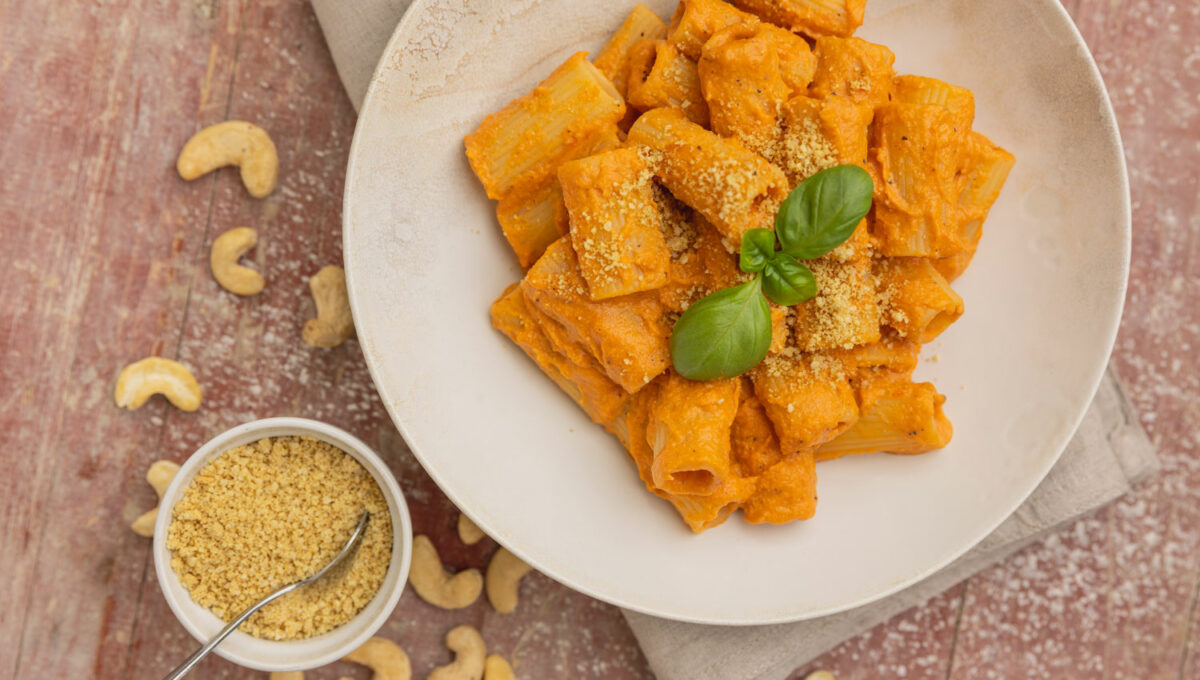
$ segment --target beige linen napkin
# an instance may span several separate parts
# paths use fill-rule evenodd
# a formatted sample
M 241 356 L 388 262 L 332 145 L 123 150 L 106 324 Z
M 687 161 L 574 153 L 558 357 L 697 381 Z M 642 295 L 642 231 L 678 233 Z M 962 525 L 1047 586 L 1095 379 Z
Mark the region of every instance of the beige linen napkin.
M 798 623 L 750 627 L 720 627 L 673 622 L 632 612 L 624 612 L 654 671 L 663 680 L 778 680 L 838 643 L 924 601 L 1059 527 L 1098 509 L 1127 492 L 1132 484 L 1157 471 L 1157 457 L 1111 369 L 1105 376 L 1095 400 L 1062 458 L 1028 500 L 988 538 L 954 563 L 920 583 L 880 601 L 843 613 Z M 410 0 L 312 0 L 341 78 L 356 109 L 362 101 L 379 57 Z

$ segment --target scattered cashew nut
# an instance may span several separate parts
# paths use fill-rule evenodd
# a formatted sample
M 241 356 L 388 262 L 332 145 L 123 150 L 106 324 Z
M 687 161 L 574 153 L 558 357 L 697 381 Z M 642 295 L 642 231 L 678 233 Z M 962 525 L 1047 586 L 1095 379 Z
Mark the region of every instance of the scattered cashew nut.
M 275 146 L 266 131 L 254 124 L 242 121 L 227 121 L 204 128 L 191 137 L 181 151 L 177 161 L 177 171 L 184 180 L 193 180 L 218 168 L 231 165 L 239 166 L 242 182 L 250 194 L 256 198 L 266 197 L 275 189 L 278 175 L 278 158 Z
M 460 513 L 458 518 L 457 531 L 459 537 L 462 542 L 467 545 L 473 545 L 481 540 L 485 535 L 483 531 L 468 517 L 464 514 Z
M 484 672 L 486 647 L 483 639 L 476 629 L 467 625 L 460 625 L 449 631 L 445 639 L 447 647 L 455 653 L 455 661 L 450 664 L 436 668 L 428 675 L 427 680 L 481 680 Z
M 261 292 L 265 284 L 264 278 L 258 271 L 239 264 L 239 259 L 257 244 L 258 236 L 254 229 L 247 227 L 238 227 L 224 232 L 213 241 L 210 256 L 210 266 L 214 277 L 221 286 L 230 292 L 243 296 L 253 296 Z
M 285 672 L 273 672 L 269 674 L 269 680 L 304 680 L 304 673 L 301 671 L 287 671 Z
M 500 654 L 491 654 L 486 657 L 483 680 L 515 680 L 515 673 L 507 661 Z
M 499 613 L 506 614 L 512 613 L 517 606 L 519 585 L 520 581 L 532 568 L 502 546 L 493 556 L 489 563 L 486 574 L 486 589 L 488 598 L 494 609 Z
M 445 570 L 430 539 L 424 535 L 417 535 L 413 541 L 409 581 L 419 596 L 427 602 L 444 609 L 459 609 L 469 606 L 477 600 L 483 588 L 483 579 L 478 569 L 470 568 L 454 574 Z
M 151 465 L 146 474 L 146 480 L 155 491 L 160 504 L 166 490 L 180 469 L 179 465 L 173 462 L 165 460 L 159 460 Z M 157 505 L 155 508 L 142 514 L 131 525 L 131 529 L 137 534 L 144 537 L 152 537 L 158 510 Z
M 407 655 L 401 647 L 391 640 L 379 637 L 372 637 L 357 649 L 345 656 L 342 660 L 366 666 L 373 671 L 372 680 L 411 680 L 412 676 L 411 664 Z
M 831 672 L 827 670 L 818 670 L 812 672 L 806 676 L 804 680 L 835 680 L 835 675 Z
M 306 321 L 302 334 L 305 343 L 314 347 L 336 347 L 346 340 L 355 330 L 349 306 L 344 269 L 333 265 L 324 267 L 309 280 L 309 286 L 317 309 L 317 318 Z
M 119 375 L 114 392 L 114 396 L 117 406 L 133 410 L 140 408 L 153 394 L 162 394 L 175 406 L 184 411 L 191 412 L 199 408 L 202 400 L 202 390 L 192 373 L 181 364 L 175 361 L 159 357 L 149 357 L 126 366 Z

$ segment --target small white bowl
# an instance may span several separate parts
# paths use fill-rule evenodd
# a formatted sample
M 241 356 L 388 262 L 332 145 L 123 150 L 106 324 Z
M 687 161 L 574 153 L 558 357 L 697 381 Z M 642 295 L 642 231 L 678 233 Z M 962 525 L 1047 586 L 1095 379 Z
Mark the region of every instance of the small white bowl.
M 380 458 L 360 440 L 340 429 L 321 422 L 301 418 L 281 417 L 260 420 L 237 426 L 211 439 L 188 458 L 164 494 L 155 525 L 153 547 L 155 570 L 160 587 L 173 613 L 195 639 L 206 643 L 226 624 L 206 608 L 194 602 L 170 566 L 170 552 L 165 543 L 173 508 L 196 473 L 211 460 L 229 449 L 268 437 L 306 435 L 326 442 L 350 454 L 371 473 L 388 503 L 393 529 L 392 559 L 380 590 L 361 612 L 345 624 L 325 634 L 301 640 L 269 642 L 236 630 L 214 650 L 216 654 L 239 665 L 262 671 L 307 670 L 335 661 L 361 645 L 381 627 L 396 606 L 406 584 L 410 563 L 412 528 L 406 504 L 393 475 Z

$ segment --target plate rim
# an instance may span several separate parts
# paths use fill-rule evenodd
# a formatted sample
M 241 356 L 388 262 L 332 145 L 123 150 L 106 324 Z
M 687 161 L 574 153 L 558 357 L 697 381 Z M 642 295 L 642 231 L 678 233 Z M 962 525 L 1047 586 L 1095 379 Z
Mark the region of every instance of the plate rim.
M 818 609 L 749 619 L 694 615 L 647 606 L 617 595 L 599 591 L 548 570 L 521 547 L 495 538 L 498 534 L 488 522 L 482 521 L 460 502 L 459 498 L 427 463 L 419 448 L 413 444 L 380 376 L 380 371 L 360 336 L 358 342 L 373 383 L 393 424 L 422 468 L 459 511 L 465 514 L 499 544 L 549 578 L 571 589 L 614 606 L 654 617 L 686 623 L 740 627 L 789 623 L 829 616 L 874 603 L 924 581 L 975 548 L 1026 502 L 1058 462 L 1087 414 L 1110 364 L 1127 298 L 1132 246 L 1132 208 L 1127 160 L 1123 141 L 1109 91 L 1090 48 L 1067 10 L 1057 0 L 1034 0 L 1034 4 L 1052 12 L 1065 26 L 1084 59 L 1091 83 L 1101 94 L 1101 125 L 1116 154 L 1119 186 L 1121 240 L 1118 303 L 1108 315 L 1109 329 L 1103 341 L 1106 347 L 1105 360 L 1092 369 L 1085 407 L 1078 412 L 1042 468 L 1030 476 L 1027 488 L 1014 495 L 1015 501 L 976 537 L 931 563 L 927 568 L 875 592 L 851 601 Z M 409 30 L 426 11 L 444 0 L 413 0 L 394 29 L 374 69 L 357 117 L 354 134 L 349 150 L 343 191 L 342 218 L 343 265 L 351 248 L 350 203 L 357 173 L 357 161 L 363 141 L 362 124 L 367 112 L 383 87 L 385 66 L 408 39 Z M 356 291 L 356 277 L 351 267 L 344 267 L 352 316 L 357 320 L 361 316 Z

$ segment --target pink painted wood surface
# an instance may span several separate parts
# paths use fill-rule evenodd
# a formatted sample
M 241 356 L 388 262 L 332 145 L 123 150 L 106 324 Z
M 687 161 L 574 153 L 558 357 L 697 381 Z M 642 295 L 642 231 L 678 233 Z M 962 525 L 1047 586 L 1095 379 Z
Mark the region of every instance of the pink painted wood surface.
M 355 341 L 333 350 L 314 350 L 299 342 L 299 328 L 312 311 L 305 280 L 322 265 L 340 262 L 340 202 L 344 167 L 354 122 L 308 4 L 301 0 L 152 2 L 148 0 L 0 0 L 0 258 L 8 265 L 0 277 L 0 429 L 6 436 L 0 494 L 0 678 L 56 677 L 157 678 L 195 645 L 171 615 L 157 588 L 147 542 L 128 531 L 127 523 L 155 502 L 143 472 L 154 459 L 181 460 L 206 439 L 234 424 L 270 415 L 303 415 L 337 424 L 362 437 L 386 458 L 407 493 L 417 532 L 428 533 L 453 567 L 484 566 L 494 543 L 463 547 L 454 536 L 455 511 L 415 463 L 378 402 Z M 845 678 L 1200 678 L 1200 616 L 1195 605 L 1200 573 L 1200 189 L 1200 4 L 1192 0 L 1069 0 L 1064 3 L 1092 48 L 1112 94 L 1130 159 L 1135 225 L 1134 261 L 1126 315 L 1118 342 L 1117 365 L 1163 458 L 1164 472 L 1128 498 L 831 652 L 793 676 L 824 666 Z M 646 664 L 617 611 L 532 574 L 522 586 L 522 604 L 512 616 L 497 615 L 483 602 L 460 612 L 437 611 L 408 591 L 384 632 L 408 649 L 418 677 L 450 658 L 441 637 L 458 622 L 479 625 L 490 648 L 512 658 L 521 678 L 648 678 Z M 264 201 L 250 199 L 231 170 L 185 184 L 172 170 L 178 148 L 198 127 L 229 118 L 249 119 L 269 129 L 281 152 L 280 190 Z M 184 415 L 157 399 L 132 414 L 112 406 L 112 383 L 123 364 L 150 354 L 173 356 L 191 366 L 206 389 L 202 410 Z M 269 282 L 262 296 L 247 301 L 220 290 L 207 271 L 207 248 L 221 231 L 246 224 L 260 230 L 255 260 Z M 218 659 L 204 663 L 196 677 L 262 677 Z M 308 674 L 308 678 L 366 677 L 365 669 L 338 664 Z

